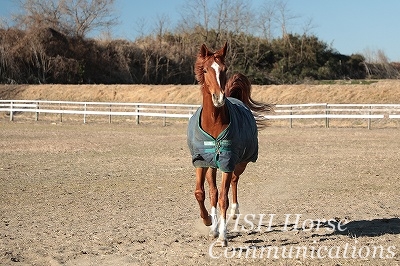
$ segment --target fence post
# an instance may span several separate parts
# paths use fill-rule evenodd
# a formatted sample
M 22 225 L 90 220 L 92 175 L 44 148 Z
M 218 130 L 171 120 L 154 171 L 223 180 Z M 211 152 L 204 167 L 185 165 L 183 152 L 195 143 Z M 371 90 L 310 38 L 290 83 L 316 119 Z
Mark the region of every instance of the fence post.
M 11 101 L 10 104 L 10 121 L 13 121 L 13 109 L 12 111 L 13 107 L 13 101 Z
M 166 112 L 167 114 L 166 106 L 164 106 L 164 113 L 165 115 L 163 119 L 163 125 L 165 128 L 166 124 Z
M 328 128 L 330 127 L 329 122 L 329 116 L 328 118 L 329 112 L 329 107 L 327 103 L 325 106 L 325 117 L 326 115 L 325 120 L 325 127 Z
M 37 110 L 35 117 L 35 121 L 38 121 L 39 119 L 39 113 Z M 40 109 L 39 104 L 39 102 L 36 102 L 36 109 L 39 110 Z
M 139 125 L 140 121 L 139 110 L 140 112 L 139 107 L 141 106 L 137 105 L 136 106 L 136 112 L 138 113 L 136 117 L 136 125 Z
M 290 112 L 290 116 L 294 115 L 293 114 L 292 109 L 293 111 L 293 107 L 291 105 L 290 109 L 291 111 Z M 290 117 L 289 121 L 290 119 L 290 128 L 292 128 L 292 117 Z
M 369 116 L 367 126 L 370 131 L 371 128 L 371 119 Z M 368 113 L 370 116 L 371 114 L 371 112 L 372 106 L 369 106 L 369 110 L 370 109 Z
M 112 118 L 111 113 L 112 109 L 112 105 L 110 103 L 109 108 L 110 113 L 109 116 L 109 121 L 110 125 L 112 121 L 111 116 Z
M 62 106 L 62 104 L 61 103 L 59 104 L 60 108 L 60 121 L 62 124 L 63 120 Z
M 83 121 L 85 125 L 86 123 L 86 117 L 87 105 L 85 102 L 84 107 L 84 121 Z

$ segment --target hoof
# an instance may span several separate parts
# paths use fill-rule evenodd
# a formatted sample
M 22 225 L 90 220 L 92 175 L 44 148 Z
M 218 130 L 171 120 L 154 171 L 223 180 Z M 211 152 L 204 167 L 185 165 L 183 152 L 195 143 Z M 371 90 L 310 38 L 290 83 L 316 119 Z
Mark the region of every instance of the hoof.
M 236 220 L 237 219 L 239 214 L 240 214 L 239 209 L 239 208 L 238 204 L 233 204 L 232 209 L 231 207 L 230 213 L 232 217 L 233 220 Z
M 211 226 L 212 224 L 212 217 L 209 215 L 207 218 L 203 219 L 203 223 L 207 226 Z
M 214 229 L 211 229 L 209 233 L 209 236 L 213 238 L 217 238 L 219 236 L 219 232 Z
M 216 245 L 217 246 L 223 247 L 227 247 L 228 245 L 228 241 L 225 239 L 218 239 Z

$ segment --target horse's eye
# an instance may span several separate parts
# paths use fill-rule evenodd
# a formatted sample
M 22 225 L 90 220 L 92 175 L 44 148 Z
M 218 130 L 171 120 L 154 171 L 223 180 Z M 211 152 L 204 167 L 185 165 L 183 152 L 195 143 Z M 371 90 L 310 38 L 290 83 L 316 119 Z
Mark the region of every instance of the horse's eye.
M 207 73 L 207 71 L 204 67 L 203 69 L 203 73 Z

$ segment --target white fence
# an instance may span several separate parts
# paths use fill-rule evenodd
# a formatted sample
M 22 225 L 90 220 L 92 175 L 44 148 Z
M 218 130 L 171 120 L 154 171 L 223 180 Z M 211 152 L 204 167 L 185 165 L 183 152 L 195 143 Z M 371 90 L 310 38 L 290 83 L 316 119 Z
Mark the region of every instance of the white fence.
M 400 119 L 400 104 L 335 104 L 321 103 L 319 104 L 303 104 L 281 105 L 276 105 L 275 110 L 275 114 L 266 116 L 269 119 L 288 119 L 289 121 L 290 127 L 292 127 L 294 119 L 323 119 L 325 123 L 325 127 L 329 127 L 331 119 L 362 119 L 366 120 L 368 129 L 371 128 L 372 119 Z
M 49 101 L 9 100 L 0 100 L 0 112 L 5 112 L 9 113 L 10 121 L 14 120 L 15 113 L 22 112 L 30 112 L 35 114 L 35 120 L 38 121 L 41 114 L 46 113 L 60 114 L 60 120 L 62 123 L 63 115 L 68 114 L 83 115 L 83 123 L 87 123 L 87 116 L 92 115 L 108 116 L 110 124 L 113 116 L 131 116 L 136 118 L 136 124 L 140 124 L 140 117 L 162 117 L 165 125 L 166 123 L 166 118 L 190 118 L 195 111 L 199 107 L 198 105 L 178 104 L 164 104 L 142 103 L 122 103 L 100 102 L 83 102 L 61 101 Z
M 11 100 L 0 100 L 0 112 L 6 112 L 9 116 L 11 122 L 16 114 L 23 112 L 33 113 L 35 116 L 35 120 L 39 120 L 40 114 L 47 113 L 59 114 L 61 123 L 65 114 L 83 115 L 83 123 L 87 123 L 87 116 L 107 116 L 110 124 L 113 116 L 130 116 L 135 117 L 136 124 L 140 124 L 140 117 L 161 117 L 165 126 L 167 118 L 190 118 L 199 105 L 177 104 L 126 103 L 96 102 L 49 101 Z M 326 127 L 329 127 L 330 119 L 363 119 L 367 121 L 367 127 L 371 129 L 371 123 L 372 119 L 400 119 L 400 104 L 304 104 L 276 105 L 274 113 L 264 117 L 273 120 L 280 119 L 289 121 L 290 127 L 293 127 L 293 120 L 298 119 L 323 119 Z

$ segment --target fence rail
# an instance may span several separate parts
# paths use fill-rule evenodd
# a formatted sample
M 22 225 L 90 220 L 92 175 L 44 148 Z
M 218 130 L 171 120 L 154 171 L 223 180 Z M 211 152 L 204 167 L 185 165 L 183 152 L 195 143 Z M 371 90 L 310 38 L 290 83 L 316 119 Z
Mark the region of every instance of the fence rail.
M 371 128 L 372 119 L 400 119 L 400 104 L 337 104 L 319 103 L 317 104 L 302 104 L 280 105 L 276 105 L 275 110 L 275 114 L 264 116 L 269 119 L 288 119 L 291 127 L 293 126 L 293 119 L 325 119 L 325 127 L 329 128 L 331 119 L 363 119 L 367 120 L 367 129 Z
M 39 120 L 40 114 L 46 113 L 59 114 L 61 122 L 64 114 L 83 115 L 83 123 L 87 123 L 87 116 L 108 116 L 110 124 L 113 116 L 130 116 L 135 117 L 136 124 L 140 124 L 140 117 L 158 117 L 163 118 L 163 124 L 166 125 L 166 118 L 190 118 L 200 105 L 180 104 L 164 104 L 142 103 L 123 103 L 101 102 L 82 102 L 64 101 L 0 100 L 0 112 L 5 112 L 9 115 L 10 121 L 13 121 L 15 114 L 23 112 L 34 113 L 36 121 Z M 367 127 L 370 128 L 372 119 L 400 119 L 400 104 L 335 104 L 319 103 L 317 104 L 294 104 L 276 105 L 274 114 L 266 115 L 265 117 L 272 120 L 288 120 L 291 128 L 293 125 L 293 120 L 298 119 L 325 119 L 325 127 L 329 127 L 329 123 L 331 119 L 363 119 L 367 120 Z
M 159 117 L 163 118 L 163 124 L 166 125 L 166 118 L 190 118 L 199 105 L 179 104 L 165 104 L 143 103 L 125 103 L 103 102 L 84 102 L 62 101 L 49 101 L 9 100 L 0 100 L 0 112 L 7 112 L 10 118 L 10 122 L 14 120 L 14 114 L 20 112 L 26 112 L 35 113 L 35 120 L 38 121 L 40 114 L 45 113 L 60 114 L 60 120 L 62 123 L 63 115 L 68 114 L 83 115 L 83 123 L 87 123 L 87 115 L 93 115 L 108 116 L 110 124 L 113 116 L 131 116 L 136 118 L 136 124 L 140 124 L 140 117 Z

